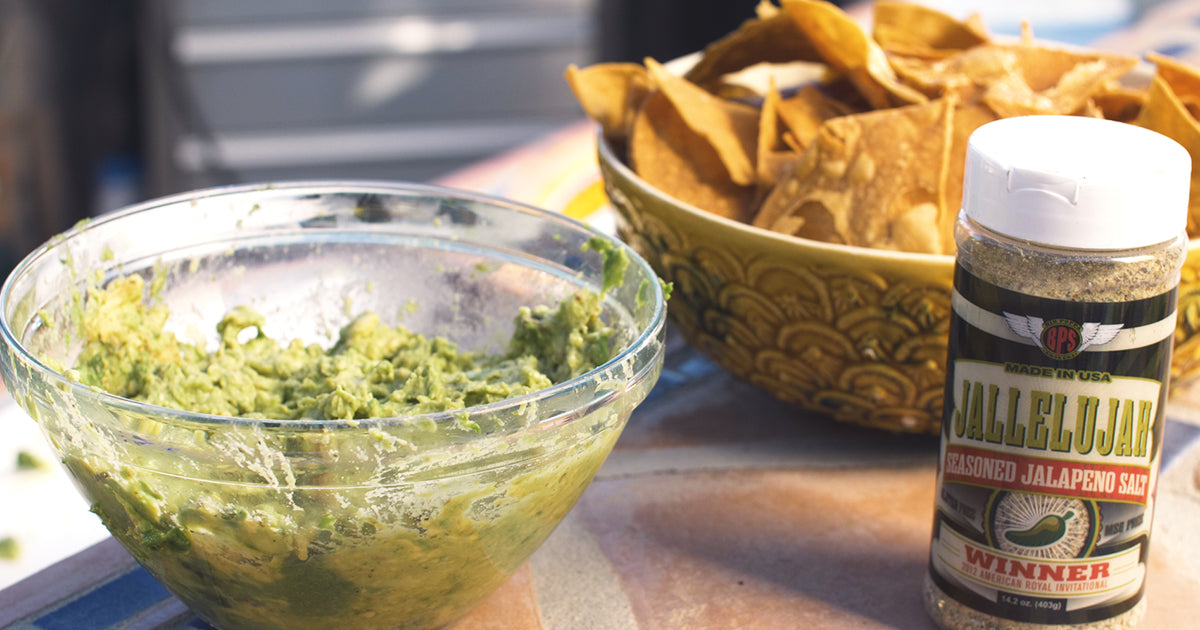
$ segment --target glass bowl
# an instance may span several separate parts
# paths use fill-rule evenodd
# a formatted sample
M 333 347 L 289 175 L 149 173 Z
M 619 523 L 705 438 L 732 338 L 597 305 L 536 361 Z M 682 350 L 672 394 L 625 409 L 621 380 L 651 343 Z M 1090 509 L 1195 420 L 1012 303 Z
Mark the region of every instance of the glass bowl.
M 564 216 L 484 196 L 425 186 L 367 182 L 302 182 L 213 189 L 152 201 L 77 226 L 38 249 L 17 266 L 0 292 L 3 380 L 16 401 L 37 421 L 96 514 L 145 568 L 200 616 L 221 628 L 438 628 L 452 621 L 490 594 L 528 558 L 573 506 L 612 448 L 632 410 L 647 396 L 662 368 L 665 304 L 660 282 L 646 263 L 624 245 Z M 426 335 L 442 335 L 471 351 L 503 351 L 521 305 L 555 304 L 583 289 L 601 293 L 607 269 L 591 238 L 602 238 L 629 258 L 619 284 L 601 294 L 602 316 L 614 331 L 612 360 L 579 376 L 524 396 L 449 412 L 379 419 L 278 421 L 189 413 L 129 400 L 83 385 L 68 370 L 81 350 L 80 325 L 89 305 L 88 283 L 99 286 L 131 273 L 147 278 L 147 301 L 159 301 L 170 308 L 165 330 L 217 347 L 216 322 L 234 306 L 248 305 L 266 316 L 261 332 L 277 340 L 330 345 L 354 314 L 367 310 Z

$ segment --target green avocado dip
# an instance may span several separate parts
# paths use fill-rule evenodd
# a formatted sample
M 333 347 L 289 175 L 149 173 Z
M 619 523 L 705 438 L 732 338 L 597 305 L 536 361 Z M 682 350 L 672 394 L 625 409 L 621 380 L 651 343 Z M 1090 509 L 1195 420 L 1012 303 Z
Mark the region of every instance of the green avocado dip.
M 182 341 L 164 327 L 169 315 L 139 275 L 127 275 L 89 292 L 83 316 L 81 351 L 68 377 L 121 397 L 174 409 L 250 419 L 218 423 L 171 419 L 149 407 L 124 421 L 131 433 L 93 441 L 64 459 L 106 526 L 150 572 L 207 621 L 221 628 L 439 628 L 465 613 L 510 577 L 572 507 L 611 449 L 631 408 L 621 403 L 589 407 L 570 422 L 542 422 L 550 414 L 571 412 L 522 404 L 483 414 L 462 411 L 540 390 L 588 372 L 610 359 L 613 331 L 600 317 L 602 296 L 582 290 L 556 305 L 520 308 L 506 351 L 495 354 L 464 353 L 451 341 L 384 324 L 376 313 L 362 313 L 345 326 L 332 346 L 277 341 L 263 334 L 264 318 L 249 308 L 235 307 L 217 325 L 219 344 L 214 350 Z M 383 423 L 373 418 L 412 417 Z
M 365 311 L 344 327 L 332 348 L 296 341 L 283 345 L 261 333 L 265 318 L 248 307 L 235 307 L 216 325 L 221 344 L 214 352 L 186 343 L 163 329 L 168 313 L 165 306 L 143 307 L 144 280 L 133 274 L 114 280 L 106 289 L 93 291 L 84 318 L 85 345 L 75 367 L 80 381 L 122 397 L 160 406 L 207 414 L 282 420 L 347 420 L 394 417 L 449 411 L 499 401 L 543 389 L 590 371 L 610 359 L 610 330 L 600 319 L 600 296 L 588 291 L 577 292 L 553 309 L 545 305 L 519 310 L 507 352 L 493 356 L 461 352 L 452 341 L 382 324 L 379 315 Z

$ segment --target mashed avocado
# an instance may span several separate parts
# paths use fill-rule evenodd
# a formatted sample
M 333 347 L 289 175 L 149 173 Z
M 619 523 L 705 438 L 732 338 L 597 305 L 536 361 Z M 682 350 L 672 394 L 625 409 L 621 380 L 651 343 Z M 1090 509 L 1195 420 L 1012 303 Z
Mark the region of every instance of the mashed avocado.
M 213 352 L 183 342 L 163 328 L 167 314 L 165 306 L 143 307 L 144 280 L 133 274 L 115 280 L 105 289 L 93 291 L 84 318 L 85 347 L 75 366 L 80 381 L 119 396 L 156 405 L 207 414 L 281 420 L 348 420 L 391 417 L 449 411 L 498 401 L 543 389 L 587 372 L 608 360 L 611 330 L 601 321 L 599 295 L 581 290 L 552 309 L 546 306 L 520 308 L 508 351 L 500 356 L 460 352 L 452 341 L 384 325 L 376 313 L 364 312 L 342 329 L 338 341 L 329 349 L 296 341 L 283 345 L 263 334 L 264 317 L 245 306 L 232 309 L 217 325 L 221 345 Z
M 377 428 L 273 435 L 241 424 L 195 430 L 195 451 L 168 447 L 132 462 L 118 452 L 66 458 L 101 520 L 147 569 L 207 620 L 221 628 L 438 628 L 464 613 L 510 576 L 571 508 L 611 449 L 629 409 L 616 405 L 585 410 L 585 416 L 531 433 L 490 435 L 478 426 L 415 423 L 396 436 Z M 451 341 L 383 324 L 377 315 L 364 312 L 343 328 L 333 347 L 274 340 L 263 334 L 263 317 L 244 306 L 231 310 L 218 324 L 219 346 L 212 351 L 182 341 L 164 328 L 168 313 L 164 306 L 146 306 L 144 280 L 132 274 L 90 292 L 83 317 L 82 350 L 71 374 L 81 382 L 123 397 L 187 411 L 272 420 L 271 428 L 312 419 L 345 420 L 352 428 L 365 419 L 454 411 L 539 390 L 587 372 L 610 359 L 610 329 L 600 318 L 600 295 L 582 291 L 556 305 L 520 309 L 507 351 L 493 356 L 462 351 Z M 137 440 L 154 440 L 157 433 L 182 430 L 147 417 Z M 202 460 L 225 453 L 238 464 L 214 474 Z M 439 434 L 483 434 L 438 450 Z M 246 468 L 264 478 L 259 483 L 246 483 Z M 411 465 L 432 473 L 410 474 Z M 213 475 L 231 480 L 214 484 Z

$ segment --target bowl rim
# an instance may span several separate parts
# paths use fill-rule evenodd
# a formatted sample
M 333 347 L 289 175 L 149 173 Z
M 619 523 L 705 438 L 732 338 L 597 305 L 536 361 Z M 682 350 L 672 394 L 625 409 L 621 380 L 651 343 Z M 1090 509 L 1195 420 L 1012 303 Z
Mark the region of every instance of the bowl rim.
M 820 241 L 779 233 L 718 215 L 677 199 L 651 185 L 635 173 L 632 168 L 621 159 L 597 123 L 595 127 L 596 146 L 601 162 L 609 165 L 623 177 L 638 186 L 640 191 L 661 203 L 674 207 L 701 221 L 713 223 L 725 229 L 732 229 L 752 238 L 767 239 L 780 246 L 807 248 L 835 255 L 851 255 L 857 258 L 867 258 L 885 264 L 901 261 L 951 265 L 956 256 L 948 254 L 933 254 L 880 249 Z
M 149 199 L 79 223 L 54 236 L 25 256 L 11 271 L 0 287 L 0 341 L 17 360 L 61 389 L 68 388 L 75 396 L 98 397 L 111 407 L 136 415 L 150 415 L 163 423 L 292 430 L 298 432 L 329 429 L 384 428 L 430 419 L 439 425 L 456 422 L 463 417 L 494 413 L 570 394 L 589 381 L 606 374 L 619 375 L 623 364 L 635 365 L 637 356 L 663 335 L 666 319 L 666 299 L 664 288 L 656 272 L 635 250 L 618 238 L 564 214 L 490 194 L 432 184 L 366 179 L 312 179 L 215 186 Z M 262 419 L 199 413 L 132 400 L 85 385 L 46 365 L 20 343 L 5 313 L 17 277 L 41 259 L 93 227 L 108 224 L 128 216 L 208 200 L 250 193 L 298 195 L 320 193 L 380 193 L 411 197 L 421 195 L 474 202 L 539 217 L 602 238 L 625 253 L 630 264 L 639 267 L 646 276 L 660 281 L 649 283 L 653 308 L 648 322 L 623 349 L 601 365 L 585 373 L 543 389 L 491 403 L 449 411 L 356 420 L 308 420 Z M 481 439 L 510 435 L 527 430 L 568 423 L 612 402 L 646 377 L 662 359 L 661 343 L 657 355 L 643 369 L 620 378 L 623 388 L 599 387 L 592 399 L 563 412 L 508 429 L 500 429 L 477 436 Z

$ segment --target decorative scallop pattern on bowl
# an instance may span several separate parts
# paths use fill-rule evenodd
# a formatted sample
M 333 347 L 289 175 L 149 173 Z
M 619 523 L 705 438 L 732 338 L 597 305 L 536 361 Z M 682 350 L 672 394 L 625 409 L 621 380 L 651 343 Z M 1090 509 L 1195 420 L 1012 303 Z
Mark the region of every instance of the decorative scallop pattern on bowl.
M 687 341 L 732 373 L 784 401 L 841 421 L 907 433 L 936 433 L 941 417 L 949 323 L 952 258 L 941 256 L 907 255 L 802 241 L 732 222 L 686 206 L 650 188 L 615 158 L 601 140 L 600 166 L 609 200 L 618 213 L 618 233 L 674 287 L 669 306 L 670 317 Z

